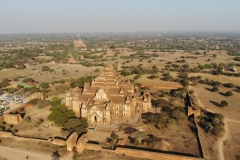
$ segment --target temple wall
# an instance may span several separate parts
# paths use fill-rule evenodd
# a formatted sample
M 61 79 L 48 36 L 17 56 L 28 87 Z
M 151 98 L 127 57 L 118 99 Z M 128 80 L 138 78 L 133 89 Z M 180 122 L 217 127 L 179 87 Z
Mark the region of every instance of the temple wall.
M 8 132 L 0 131 L 0 137 L 3 138 L 12 138 L 13 136 L 14 135 L 10 132 Z
M 67 140 L 66 145 L 67 143 L 67 149 L 68 151 L 72 151 L 73 149 L 76 145 L 77 140 L 78 136 L 79 135 L 75 132 L 73 132 L 69 137 Z
M 148 151 L 140 150 L 125 148 L 117 147 L 115 151 L 116 154 L 121 155 L 131 156 L 132 157 L 143 158 L 157 160 L 205 160 L 202 158 L 192 157 L 184 156 L 169 154 L 162 153 L 156 152 L 152 152 Z
M 102 150 L 101 146 L 99 144 L 95 144 L 85 143 L 84 146 L 85 149 L 92 150 L 96 150 L 97 151 Z
M 66 145 L 66 141 L 65 140 L 57 139 L 53 139 L 52 143 L 56 145 L 58 145 L 62 146 Z
M 4 121 L 8 124 L 15 124 L 15 125 L 19 124 L 22 120 L 22 119 L 20 114 L 4 114 Z

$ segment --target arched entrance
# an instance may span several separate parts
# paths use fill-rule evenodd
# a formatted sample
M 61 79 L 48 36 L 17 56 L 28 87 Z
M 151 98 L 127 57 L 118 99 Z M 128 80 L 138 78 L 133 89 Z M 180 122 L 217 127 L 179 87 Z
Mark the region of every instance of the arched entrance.
M 95 113 L 93 113 L 91 117 L 91 122 L 94 123 L 98 123 L 99 121 L 99 116 Z
M 94 116 L 94 122 L 97 122 L 97 116 Z

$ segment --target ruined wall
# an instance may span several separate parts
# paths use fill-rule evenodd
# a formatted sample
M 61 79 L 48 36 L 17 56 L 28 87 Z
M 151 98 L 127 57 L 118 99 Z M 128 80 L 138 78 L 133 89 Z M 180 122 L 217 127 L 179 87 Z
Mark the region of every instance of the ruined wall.
M 4 121 L 8 124 L 15 124 L 15 125 L 19 124 L 22 120 L 22 119 L 20 114 L 4 114 Z
M 154 152 L 139 150 L 125 148 L 117 147 L 115 151 L 115 153 L 119 155 L 123 155 L 123 154 L 127 156 L 142 158 L 157 160 L 203 160 L 203 158 L 192 157 L 184 156 L 169 154 Z
M 188 116 L 192 115 L 193 114 L 195 118 L 201 116 L 201 110 L 198 108 L 195 110 L 192 109 L 192 107 L 188 106 Z
M 0 137 L 3 138 L 13 138 L 13 134 L 10 132 L 8 132 L 0 131 Z
M 88 140 L 87 134 L 84 134 L 78 139 L 76 147 L 78 153 L 82 153 L 83 152 L 85 148 L 85 144 Z
M 56 145 L 65 146 L 67 144 L 65 140 L 57 139 L 53 139 L 52 143 Z
M 44 99 L 44 97 L 43 93 L 39 92 L 38 93 L 34 93 L 29 96 L 29 98 L 30 100 L 35 98 L 40 99 Z
M 73 132 L 69 137 L 67 140 L 67 149 L 68 151 L 72 151 L 73 149 L 76 145 L 77 140 L 78 136 L 79 135 L 75 132 Z
M 86 143 L 84 146 L 84 148 L 90 150 L 94 150 L 99 151 L 97 150 L 102 150 L 101 146 L 98 144 L 94 144 Z

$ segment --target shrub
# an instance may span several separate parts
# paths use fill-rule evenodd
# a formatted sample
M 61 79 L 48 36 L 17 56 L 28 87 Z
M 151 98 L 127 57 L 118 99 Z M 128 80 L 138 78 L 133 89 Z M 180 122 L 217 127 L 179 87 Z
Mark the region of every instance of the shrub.
M 161 97 L 165 97 L 166 95 L 166 93 L 162 92 L 160 96 Z
M 30 82 L 34 82 L 34 79 L 30 78 L 26 78 L 21 82 L 25 83 Z
M 195 92 L 192 90 L 190 90 L 189 93 L 192 94 Z
M 233 88 L 234 86 L 234 84 L 232 83 L 228 83 L 223 85 L 228 88 Z
M 42 109 L 50 105 L 50 101 L 48 100 L 38 100 L 37 103 L 37 108 Z
M 111 133 L 111 138 L 115 140 L 116 140 L 120 137 L 114 132 Z
M 40 84 L 40 87 L 44 89 L 46 89 L 50 87 L 49 83 L 46 83 L 44 82 Z
M 227 107 L 228 106 L 228 102 L 224 100 L 221 101 L 221 106 L 223 107 Z
M 230 91 L 227 91 L 225 94 L 225 96 L 232 96 L 234 94 Z
M 132 127 L 127 127 L 123 129 L 125 134 L 131 134 L 136 131 L 138 130 Z
M 30 122 L 31 120 L 32 119 L 28 116 L 29 117 L 26 117 L 22 120 L 25 122 Z
M 218 87 L 214 86 L 211 90 L 213 91 L 211 92 L 218 92 L 219 91 Z
M 153 79 L 158 78 L 158 76 L 152 75 L 146 78 Z
M 42 69 L 42 71 L 49 71 L 51 69 L 47 66 L 43 66 Z

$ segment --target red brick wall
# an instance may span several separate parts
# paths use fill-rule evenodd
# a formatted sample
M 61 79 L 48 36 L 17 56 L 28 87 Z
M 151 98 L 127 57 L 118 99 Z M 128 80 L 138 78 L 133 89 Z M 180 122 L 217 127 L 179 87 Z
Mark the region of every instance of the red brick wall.
M 98 144 L 93 144 L 85 143 L 84 145 L 84 149 L 93 150 L 98 150 L 96 151 L 101 150 L 102 150 L 101 146 Z
M 119 155 L 123 155 L 123 154 L 127 156 L 142 158 L 144 158 L 156 160 L 203 160 L 203 158 L 199 158 L 183 156 L 167 154 L 154 152 L 139 150 L 125 148 L 117 147 L 115 151 L 115 153 Z

